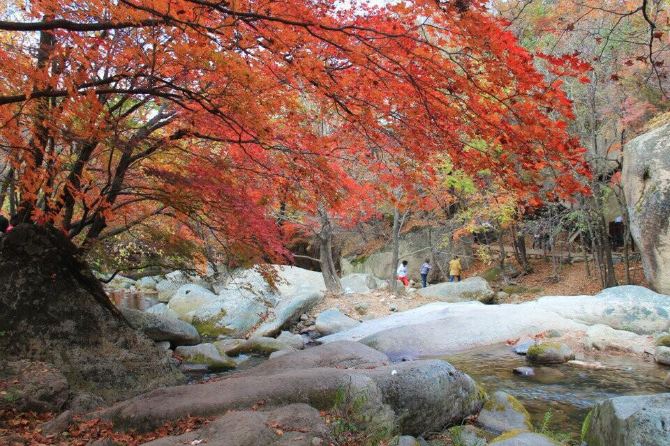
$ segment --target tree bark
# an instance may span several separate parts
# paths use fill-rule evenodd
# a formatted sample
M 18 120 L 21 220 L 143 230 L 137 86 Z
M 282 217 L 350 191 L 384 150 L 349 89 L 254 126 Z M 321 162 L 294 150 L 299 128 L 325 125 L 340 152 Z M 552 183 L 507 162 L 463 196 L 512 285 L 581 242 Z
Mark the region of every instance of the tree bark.
M 318 235 L 319 243 L 319 251 L 322 275 L 327 289 L 332 292 L 340 293 L 343 291 L 341 283 L 337 273 L 333 257 L 332 249 L 333 227 L 327 211 L 323 205 L 319 205 L 318 213 L 321 221 L 321 228 Z

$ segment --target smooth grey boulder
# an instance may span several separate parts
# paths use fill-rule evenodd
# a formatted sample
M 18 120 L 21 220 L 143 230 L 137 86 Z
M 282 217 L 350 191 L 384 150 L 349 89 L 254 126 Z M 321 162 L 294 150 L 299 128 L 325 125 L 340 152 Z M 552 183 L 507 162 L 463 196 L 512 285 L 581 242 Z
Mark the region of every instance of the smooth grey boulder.
M 509 432 L 511 433 L 504 434 L 499 437 L 493 439 L 489 444 L 491 446 L 495 445 L 498 446 L 559 446 L 561 445 L 548 437 L 538 433 L 524 432 Z
M 304 349 L 305 345 L 305 341 L 303 336 L 286 331 L 282 331 L 276 339 L 281 342 L 296 350 L 300 350 Z
M 447 431 L 452 440 L 455 445 L 464 446 L 486 446 L 487 444 L 486 434 L 480 429 L 472 425 L 465 425 L 463 426 L 454 426 Z
M 584 423 L 585 440 L 589 446 L 670 446 L 670 393 L 636 396 L 627 396 L 610 399 L 598 404 L 587 417 Z
M 534 302 L 529 302 L 521 305 L 530 309 L 535 308 L 553 312 L 565 318 L 588 325 L 603 324 L 618 330 L 623 330 L 645 335 L 666 332 L 670 327 L 670 296 L 659 294 L 647 288 L 639 286 L 626 285 L 606 289 L 594 296 L 551 296 L 543 297 Z
M 136 281 L 136 285 L 139 289 L 149 291 L 155 291 L 158 282 L 155 278 L 150 276 L 145 276 L 147 277 L 143 277 Z
M 405 435 L 403 435 L 396 438 L 391 442 L 391 446 L 420 446 L 420 445 L 419 441 L 415 438 L 411 436 Z
M 235 368 L 236 364 L 234 360 L 220 353 L 218 349 L 211 343 L 205 343 L 192 346 L 180 346 L 175 349 L 175 353 L 189 362 L 199 364 L 205 364 L 212 370 L 222 370 Z
M 575 354 L 566 344 L 554 342 L 545 342 L 543 343 L 534 345 L 529 348 L 526 356 L 529 361 L 538 364 L 560 364 L 575 359 Z
M 181 285 L 171 298 L 168 304 L 168 308 L 176 313 L 180 319 L 190 323 L 197 310 L 212 303 L 217 299 L 217 295 L 199 285 L 193 284 Z
M 641 254 L 645 276 L 653 288 L 662 293 L 670 294 L 670 252 L 668 248 L 670 241 L 670 226 L 668 222 L 670 215 L 670 124 L 666 124 L 639 136 L 626 144 L 624 149 L 625 153 L 622 172 L 622 182 L 630 219 L 631 234 Z
M 340 280 L 343 290 L 345 294 L 362 293 L 367 293 L 380 287 L 380 281 L 370 274 L 360 273 L 354 273 L 342 277 Z
M 155 288 L 158 293 L 158 301 L 168 303 L 180 287 L 189 283 L 190 279 L 186 274 L 181 271 L 174 271 L 168 274 L 167 274 L 165 279 L 157 281 Z
M 337 308 L 333 308 L 320 313 L 315 320 L 315 326 L 318 332 L 323 335 L 328 335 L 349 329 L 358 325 L 360 322 L 349 317 L 344 314 Z
M 422 435 L 426 433 L 440 431 L 455 424 L 460 424 L 467 417 L 478 412 L 484 403 L 485 395 L 468 375 L 455 369 L 451 364 L 440 360 L 421 360 L 404 362 L 361 372 L 374 380 L 380 389 L 384 400 L 396 412 L 396 419 L 400 432 L 413 435 Z
M 521 431 L 528 431 L 532 430 L 532 424 L 530 415 L 521 403 L 514 396 L 502 391 L 497 391 L 491 395 L 489 399 L 485 402 L 483 407 L 477 418 L 477 424 L 484 429 L 495 434 L 518 430 Z
M 450 303 L 437 302 L 374 320 L 366 321 L 351 329 L 320 338 L 319 342 L 326 343 L 344 340 L 359 341 L 385 353 L 394 359 L 400 359 L 408 357 L 434 356 L 460 352 L 479 347 L 505 342 L 509 339 L 535 335 L 553 329 L 563 332 L 585 331 L 587 327 L 583 324 L 563 318 L 554 313 L 533 306 L 505 304 L 501 305 L 485 305 L 479 302 Z
M 234 337 L 242 337 L 259 324 L 268 312 L 268 307 L 256 294 L 244 289 L 238 290 L 224 290 L 216 297 L 194 311 L 192 315 L 192 322 L 201 334 L 211 336 L 227 335 Z
M 122 308 L 121 312 L 132 327 L 144 333 L 146 336 L 155 341 L 168 341 L 176 345 L 194 345 L 200 343 L 200 336 L 195 328 L 191 325 L 181 320 L 159 315 L 132 309 Z
M 204 444 L 228 446 L 303 446 L 326 445 L 329 437 L 329 429 L 318 410 L 305 404 L 293 404 L 268 411 L 232 411 L 201 428 L 182 435 L 161 438 L 144 444 L 146 446 L 176 446 Z
M 273 336 L 280 332 L 285 327 L 298 320 L 302 314 L 308 312 L 323 299 L 323 292 L 315 291 L 301 291 L 289 298 L 283 299 L 275 308 L 270 310 L 268 319 L 252 333 L 256 336 Z
M 179 319 L 178 315 L 174 311 L 170 310 L 166 303 L 159 303 L 144 310 L 146 313 L 153 314 L 170 318 L 175 319 Z
M 491 302 L 495 295 L 495 292 L 490 287 L 487 281 L 480 277 L 471 277 L 459 282 L 447 282 L 429 286 L 425 288 L 418 289 L 416 293 L 422 296 L 446 302 L 480 301 L 487 303 Z
M 252 337 L 226 350 L 226 354 L 233 356 L 237 356 L 241 353 L 258 353 L 268 355 L 274 352 L 291 348 L 290 346 L 275 338 L 263 337 Z
M 660 364 L 666 365 L 670 365 L 670 347 L 658 346 L 657 346 L 655 350 L 655 354 L 654 357 L 656 362 Z
M 614 329 L 606 325 L 601 324 L 597 324 L 588 328 L 584 341 L 584 345 L 588 348 L 604 351 L 611 350 L 641 354 L 647 350 L 652 352 L 653 344 L 653 340 L 647 336 L 638 335 L 632 332 Z
M 150 429 L 166 421 L 180 418 L 188 414 L 194 416 L 213 416 L 225 414 L 228 410 L 249 408 L 263 400 L 268 408 L 294 403 L 305 403 L 323 411 L 348 402 L 368 419 L 387 426 L 397 425 L 400 431 L 412 435 L 419 435 L 425 432 L 438 432 L 478 412 L 482 404 L 482 393 L 470 377 L 440 359 L 370 367 L 382 357 L 364 346 L 357 347 L 354 343 L 340 343 L 291 353 L 271 359 L 252 369 L 234 374 L 225 379 L 194 385 L 165 388 L 118 404 L 102 413 L 104 417 L 112 419 L 117 426 Z

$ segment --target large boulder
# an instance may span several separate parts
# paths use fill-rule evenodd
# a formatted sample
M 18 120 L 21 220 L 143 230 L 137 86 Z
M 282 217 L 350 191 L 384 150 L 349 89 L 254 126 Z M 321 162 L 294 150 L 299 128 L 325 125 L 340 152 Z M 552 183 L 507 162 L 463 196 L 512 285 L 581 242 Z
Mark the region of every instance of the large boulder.
M 187 414 L 195 416 L 213 416 L 225 414 L 228 410 L 248 408 L 263 400 L 268 408 L 294 403 L 305 403 L 321 410 L 331 409 L 346 402 L 370 419 L 383 420 L 390 417 L 403 433 L 418 435 L 425 432 L 436 432 L 455 424 L 480 410 L 483 395 L 471 378 L 444 361 L 433 360 L 374 366 L 384 356 L 365 347 L 350 343 L 340 343 L 286 354 L 269 360 L 254 369 L 238 373 L 226 379 L 195 385 L 167 388 L 118 404 L 105 412 L 104 416 L 111 418 L 120 426 L 150 428 L 168 420 L 175 420 Z M 344 360 L 340 363 L 334 359 L 338 356 Z
M 551 330 L 564 332 L 585 331 L 587 326 L 559 316 L 555 313 L 524 304 L 487 305 L 475 301 L 460 303 L 450 303 L 436 302 L 404 312 L 373 320 L 363 322 L 352 329 L 318 339 L 323 343 L 345 340 L 359 341 L 385 353 L 394 359 L 444 355 L 468 350 L 526 336 L 531 336 Z
M 293 266 L 275 265 L 274 267 L 277 272 L 278 280 L 276 284 L 278 291 L 282 296 L 291 297 L 297 294 L 323 294 L 326 290 L 325 282 L 321 272 L 312 271 Z
M 596 405 L 585 421 L 583 429 L 586 443 L 591 446 L 670 446 L 670 392 L 665 394 L 634 396 L 627 396 L 610 399 Z
M 226 335 L 234 337 L 242 337 L 261 322 L 268 312 L 268 306 L 254 293 L 245 289 L 233 290 L 224 289 L 220 292 L 219 296 L 194 311 L 192 317 L 192 322 L 201 334 L 211 336 Z
M 486 280 L 480 277 L 471 277 L 459 282 L 447 282 L 429 286 L 416 291 L 416 293 L 422 296 L 445 302 L 454 302 L 473 301 L 490 302 L 493 298 L 495 294 Z
M 280 303 L 274 308 L 270 310 L 267 320 L 254 331 L 254 335 L 259 336 L 273 336 L 292 323 L 296 322 L 302 314 L 308 312 L 322 300 L 324 295 L 322 291 L 314 291 L 304 290 L 296 292 L 291 298 L 282 299 Z
M 169 308 L 167 304 L 163 303 L 158 303 L 158 304 L 151 306 L 144 311 L 147 313 L 174 319 L 179 319 L 178 314 Z
M 614 329 L 606 325 L 601 324 L 597 324 L 588 328 L 584 342 L 584 345 L 588 348 L 604 351 L 610 350 L 640 354 L 653 349 L 653 341 L 651 337 L 638 335 L 628 331 Z
M 192 345 L 200 343 L 200 336 L 193 326 L 181 320 L 159 315 L 132 309 L 121 309 L 123 315 L 133 328 L 142 332 L 148 337 L 155 341 L 168 341 L 176 345 Z
M 381 280 L 380 280 L 369 274 L 359 273 L 354 273 L 342 277 L 340 280 L 343 290 L 345 294 L 362 293 L 366 293 L 381 287 Z
M 482 410 L 479 414 L 477 420 L 477 424 L 487 431 L 497 434 L 516 430 L 531 431 L 532 427 L 531 419 L 530 415 L 521 403 L 513 396 L 505 392 L 497 391 L 491 395 L 484 405 Z
M 197 310 L 210 304 L 216 301 L 217 295 L 206 289 L 196 284 L 187 284 L 181 286 L 173 295 L 168 304 L 168 308 L 176 313 L 180 319 L 190 323 L 193 319 L 193 317 Z
M 189 283 L 190 283 L 190 277 L 182 271 L 175 271 L 166 275 L 166 279 L 157 281 L 155 288 L 158 293 L 158 301 L 168 303 L 180 287 Z
M 488 445 L 493 446 L 559 446 L 559 443 L 544 435 L 537 433 L 521 431 L 512 431 L 495 438 Z
M 670 249 L 667 248 L 670 242 L 670 226 L 668 222 L 670 215 L 670 124 L 666 124 L 636 138 L 626 144 L 622 176 L 622 182 L 631 224 L 631 233 L 640 251 L 645 275 L 652 287 L 661 293 L 670 294 Z
M 652 334 L 667 331 L 670 327 L 670 296 L 662 295 L 640 286 L 619 286 L 606 289 L 594 296 L 553 296 L 543 297 L 535 302 L 530 302 L 523 305 L 554 312 L 566 318 L 581 322 L 588 325 L 601 324 L 607 325 L 618 330 L 623 330 L 641 334 Z
M 529 347 L 526 357 L 531 362 L 538 364 L 561 364 L 571 360 L 575 359 L 575 354 L 566 344 L 555 342 L 543 342 Z
M 207 365 L 210 370 L 222 370 L 235 368 L 236 364 L 234 360 L 219 352 L 215 345 L 210 343 L 205 343 L 192 346 L 180 346 L 175 349 L 176 354 L 184 358 L 184 360 L 191 363 Z
M 332 308 L 321 313 L 316 317 L 315 324 L 316 330 L 323 335 L 327 335 L 339 332 L 357 326 L 360 322 L 349 317 L 344 314 L 336 308 Z
M 204 444 L 232 446 L 310 446 L 326 444 L 330 433 L 328 427 L 317 409 L 305 404 L 293 404 L 268 411 L 256 411 L 246 410 L 230 412 L 199 429 L 179 436 L 166 437 L 144 444 L 144 446 L 176 446 Z
M 179 383 L 183 377 L 165 354 L 149 339 L 129 326 L 122 314 L 111 302 L 98 281 L 87 266 L 79 260 L 79 250 L 56 229 L 25 224 L 20 225 L 0 239 L 0 325 L 4 334 L 0 337 L 0 350 L 5 361 L 25 359 L 50 363 L 65 376 L 72 393 L 89 392 L 112 402 L 157 387 Z

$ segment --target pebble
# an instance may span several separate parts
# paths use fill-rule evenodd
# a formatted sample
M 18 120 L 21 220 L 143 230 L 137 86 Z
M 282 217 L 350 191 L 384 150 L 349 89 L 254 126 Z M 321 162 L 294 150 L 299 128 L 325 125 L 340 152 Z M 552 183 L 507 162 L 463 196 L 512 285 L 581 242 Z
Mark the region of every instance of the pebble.
M 309 320 L 309 316 L 307 314 L 303 314 L 300 316 L 300 320 L 303 321 L 307 321 Z
M 518 342 L 515 346 L 513 350 L 516 354 L 522 355 L 526 355 L 528 351 L 528 350 L 531 346 L 536 344 L 536 340 L 525 340 Z
M 535 371 L 532 367 L 528 367 L 522 366 L 523 367 L 518 367 L 513 369 L 513 374 L 525 377 L 533 376 L 535 375 Z
M 397 306 L 393 305 L 391 305 L 389 309 L 392 312 L 397 312 L 398 310 Z

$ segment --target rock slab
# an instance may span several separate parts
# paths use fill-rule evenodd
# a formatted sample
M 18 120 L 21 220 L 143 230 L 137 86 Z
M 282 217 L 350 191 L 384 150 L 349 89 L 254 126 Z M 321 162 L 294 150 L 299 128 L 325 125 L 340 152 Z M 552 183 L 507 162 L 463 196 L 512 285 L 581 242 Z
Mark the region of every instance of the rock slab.
M 610 399 L 596 405 L 585 421 L 585 440 L 589 446 L 670 446 L 670 393 L 653 395 L 637 396 L 627 396 Z

